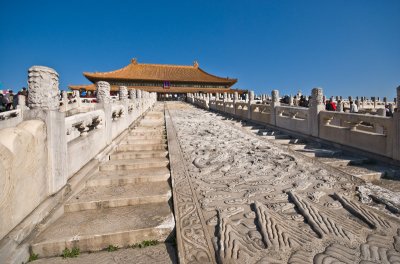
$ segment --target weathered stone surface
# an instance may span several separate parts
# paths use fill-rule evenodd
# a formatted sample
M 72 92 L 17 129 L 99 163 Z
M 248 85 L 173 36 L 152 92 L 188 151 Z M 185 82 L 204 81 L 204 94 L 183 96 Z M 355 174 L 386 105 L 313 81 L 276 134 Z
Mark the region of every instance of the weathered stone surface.
M 226 121 L 220 116 L 181 104 L 172 103 L 168 105 L 173 125 L 169 126 L 167 121 L 168 134 L 176 132 L 185 165 L 175 164 L 173 154 L 176 150 L 170 145 L 172 176 L 174 180 L 173 191 L 177 199 L 175 207 L 177 226 L 181 231 L 177 234 L 183 243 L 178 245 L 183 263 L 197 263 L 217 261 L 221 263 L 324 263 L 331 260 L 341 261 L 345 263 L 365 263 L 369 261 L 394 263 L 400 254 L 400 249 L 397 245 L 400 222 L 390 210 L 367 206 L 360 201 L 356 189 L 363 181 L 305 157 L 301 154 L 280 148 L 277 144 L 264 140 L 239 126 L 232 126 L 233 121 Z M 393 199 L 387 203 L 390 207 L 395 204 Z M 196 254 L 205 257 L 200 260 Z M 216 260 L 211 259 L 213 255 L 217 256 Z
M 98 81 L 100 82 L 96 82 L 97 100 L 100 103 L 108 103 L 111 101 L 110 92 L 110 85 L 108 82 L 102 81 Z
M 77 258 L 68 259 L 64 259 L 60 257 L 55 258 L 41 259 L 33 263 L 38 264 L 133 264 L 148 264 L 152 263 L 163 264 L 173 264 L 178 263 L 177 258 L 175 253 L 175 249 L 172 245 L 166 244 L 159 244 L 161 245 L 153 246 L 141 249 L 120 249 L 114 252 L 100 252 L 93 254 L 82 254 Z
M 23 121 L 18 127 L 4 129 L 0 130 L 0 238 L 2 238 L 19 223 L 48 196 L 47 151 L 45 146 L 46 138 L 46 131 L 44 122 L 37 120 Z M 24 231 L 28 233 L 34 228 L 34 223 Z
M 58 73 L 54 70 L 50 68 L 42 66 L 32 66 L 28 71 L 28 85 L 29 89 L 28 100 L 28 104 L 31 109 L 37 109 L 37 108 L 45 110 L 58 110 L 59 106 L 59 100 L 58 96 L 59 90 L 59 86 Z
M 120 89 L 119 92 L 119 99 L 122 101 L 127 101 L 128 99 L 128 90 L 126 86 L 120 86 L 119 89 Z

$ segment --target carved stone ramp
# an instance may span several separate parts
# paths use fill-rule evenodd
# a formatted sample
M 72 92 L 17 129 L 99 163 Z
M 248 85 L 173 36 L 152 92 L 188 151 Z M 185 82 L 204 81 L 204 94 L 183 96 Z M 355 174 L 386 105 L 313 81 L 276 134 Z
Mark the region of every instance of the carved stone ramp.
M 39 233 L 31 245 L 31 251 L 41 258 L 45 257 L 60 256 L 64 249 L 78 248 L 82 252 L 90 252 L 103 250 L 111 245 L 121 248 L 126 248 L 143 241 L 154 240 L 164 242 L 172 233 L 175 226 L 175 221 L 169 203 L 171 192 L 168 180 L 170 176 L 168 153 L 165 140 L 164 106 L 158 103 L 153 111 L 148 113 L 140 123 L 138 127 L 131 130 L 110 155 L 109 159 L 101 163 L 97 172 L 86 182 L 86 186 L 63 205 L 64 214 Z M 131 253 L 138 258 L 126 257 L 133 261 L 129 263 L 151 263 L 151 259 L 156 260 L 160 263 L 171 263 L 171 258 L 174 262 L 174 251 L 162 245 L 154 251 L 154 256 L 145 255 L 153 252 L 150 248 L 143 251 L 134 250 L 122 251 Z M 92 263 L 107 263 L 108 256 L 104 256 L 104 262 L 98 260 L 100 255 L 94 254 L 93 258 L 86 256 L 80 263 L 88 263 L 95 260 L 97 261 Z M 56 258 L 50 258 L 40 263 L 63 263 Z M 120 146 L 140 146 L 139 149 L 124 148 Z M 123 256 L 127 256 L 127 253 L 119 253 Z
M 324 145 L 320 143 L 311 140 L 307 140 L 291 135 L 276 128 L 267 128 L 259 125 L 244 121 L 242 121 L 241 124 L 245 130 L 250 131 L 259 136 L 276 144 L 281 145 L 308 157 L 313 158 L 321 162 L 333 167 L 350 175 L 368 181 L 379 181 L 383 176 L 400 177 L 400 169 L 386 164 L 375 164 L 375 161 L 357 154 L 349 152 L 345 152 L 340 149 Z
M 400 225 L 399 214 L 395 214 L 396 210 L 388 211 L 383 208 L 372 207 L 361 203 L 359 187 L 364 181 L 323 162 L 318 161 L 318 157 L 337 158 L 346 153 L 322 145 L 312 147 L 329 151 L 310 157 L 292 149 L 280 141 L 269 139 L 257 134 L 261 127 L 243 127 L 244 123 L 230 120 L 222 116 L 192 107 L 184 103 L 168 102 L 166 120 L 167 126 L 173 187 L 174 205 L 177 223 L 177 240 L 180 263 L 227 263 L 231 264 L 294 263 L 396 263 L 400 251 L 398 229 Z M 365 195 L 368 191 L 375 195 L 379 190 L 365 190 Z M 395 209 L 396 204 L 388 200 L 388 205 Z M 306 141 L 305 148 L 312 148 Z

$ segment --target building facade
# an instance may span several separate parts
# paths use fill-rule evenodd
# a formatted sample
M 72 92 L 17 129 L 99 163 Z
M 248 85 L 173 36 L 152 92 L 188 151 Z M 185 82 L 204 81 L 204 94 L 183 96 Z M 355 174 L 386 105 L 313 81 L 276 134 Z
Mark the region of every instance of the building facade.
M 219 77 L 208 73 L 201 69 L 195 60 L 193 66 L 181 65 L 144 64 L 138 63 L 136 59 L 132 59 L 130 64 L 118 70 L 107 72 L 97 72 L 93 73 L 85 72 L 82 74 L 93 84 L 87 85 L 70 85 L 69 88 L 75 90 L 96 91 L 95 83 L 99 81 L 106 81 L 110 83 L 112 92 L 117 92 L 120 86 L 125 86 L 129 89 L 138 89 L 150 92 L 157 92 L 158 99 L 179 97 L 186 96 L 187 93 L 232 93 L 236 91 L 243 92 L 242 90 L 234 90 L 230 88 L 237 82 L 237 79 Z

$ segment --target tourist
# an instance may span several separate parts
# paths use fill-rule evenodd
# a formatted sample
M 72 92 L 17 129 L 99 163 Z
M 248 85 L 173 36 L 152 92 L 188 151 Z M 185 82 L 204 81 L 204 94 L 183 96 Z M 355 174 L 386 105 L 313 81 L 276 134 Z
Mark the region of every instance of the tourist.
M 17 110 L 17 108 L 19 101 L 19 97 L 21 94 L 21 92 L 18 92 L 17 95 L 14 95 L 12 103 L 14 111 L 16 108 Z
M 302 94 L 300 97 L 299 104 L 300 107 L 307 107 L 307 103 L 305 98 Z
M 10 101 L 10 94 L 9 92 L 5 94 L 3 98 L 3 103 L 5 106 L 5 111 L 9 111 L 12 105 L 12 101 Z
M 28 96 L 28 92 L 26 87 L 23 87 L 21 93 L 22 96 L 23 94 L 26 98 Z
M 332 100 L 327 100 L 326 103 L 326 110 L 329 111 L 336 111 L 337 107 L 336 103 Z
M 350 112 L 353 113 L 358 113 L 358 108 L 356 104 L 354 103 L 352 102 L 354 101 L 350 101 Z
M 392 108 L 388 106 L 390 105 L 386 104 L 385 106 L 386 116 L 388 117 L 392 117 L 393 115 Z
M 6 107 L 5 105 L 5 101 L 3 93 L 0 93 L 0 112 L 1 112 L 5 111 Z

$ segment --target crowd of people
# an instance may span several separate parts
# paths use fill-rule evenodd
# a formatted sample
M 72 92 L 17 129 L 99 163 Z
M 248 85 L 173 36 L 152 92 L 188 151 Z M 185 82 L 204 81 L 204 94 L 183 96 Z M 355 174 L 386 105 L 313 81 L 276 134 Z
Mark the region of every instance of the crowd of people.
M 10 90 L 0 91 L 0 112 L 8 111 L 17 109 L 17 107 L 19 103 L 19 96 L 25 96 L 26 99 L 28 95 L 28 91 L 24 86 L 20 91 L 15 94 L 12 89 Z M 24 101 L 27 102 L 27 100 Z

